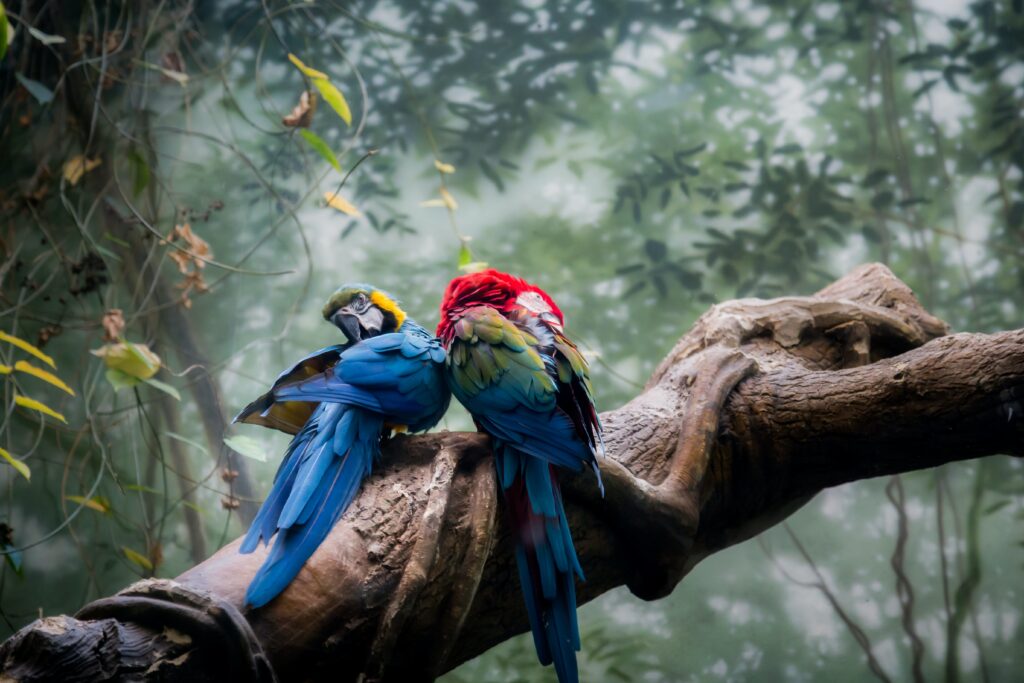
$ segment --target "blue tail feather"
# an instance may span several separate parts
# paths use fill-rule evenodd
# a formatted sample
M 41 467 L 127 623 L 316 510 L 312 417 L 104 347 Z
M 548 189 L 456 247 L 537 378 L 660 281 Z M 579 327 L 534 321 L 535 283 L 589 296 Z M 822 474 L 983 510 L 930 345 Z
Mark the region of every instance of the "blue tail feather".
M 576 611 L 575 579 L 582 574 L 570 534 L 556 478 L 550 464 L 502 444 L 497 444 L 495 450 L 499 479 L 504 492 L 516 544 L 516 562 L 538 658 L 543 665 L 553 663 L 560 683 L 577 683 L 579 678 L 576 653 L 581 648 Z
M 240 552 L 252 552 L 261 540 L 268 542 L 273 532 L 277 533 L 272 549 L 250 584 L 246 594 L 246 604 L 259 607 L 271 601 L 289 584 L 330 531 L 354 498 L 362 481 L 370 472 L 379 448 L 379 437 L 382 427 L 382 417 L 358 408 L 336 404 L 322 404 L 291 445 L 270 493 L 240 548 Z M 334 446 L 345 446 L 342 451 Z

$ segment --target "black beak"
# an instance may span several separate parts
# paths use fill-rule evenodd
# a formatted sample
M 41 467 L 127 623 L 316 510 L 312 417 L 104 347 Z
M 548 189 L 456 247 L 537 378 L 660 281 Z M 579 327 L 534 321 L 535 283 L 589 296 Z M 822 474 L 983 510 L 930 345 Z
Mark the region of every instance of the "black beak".
M 344 312 L 340 310 L 331 316 L 331 322 L 339 328 L 352 343 L 357 343 L 363 339 L 363 331 L 358 318 L 353 314 Z

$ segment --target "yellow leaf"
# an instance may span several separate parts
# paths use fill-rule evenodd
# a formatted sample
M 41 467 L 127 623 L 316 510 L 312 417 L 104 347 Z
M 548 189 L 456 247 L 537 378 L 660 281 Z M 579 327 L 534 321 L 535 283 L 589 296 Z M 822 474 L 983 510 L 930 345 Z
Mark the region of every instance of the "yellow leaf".
M 53 368 L 56 367 L 52 358 L 30 343 L 7 333 L 0 331 L 0 341 L 7 342 L 29 353 Z
M 8 365 L 0 364 L 0 374 L 9 374 L 11 373 L 13 369 L 12 367 Z
M 435 208 L 446 208 L 446 203 L 441 199 L 429 199 L 431 200 L 426 200 L 420 203 L 420 207 Z
M 288 58 L 294 66 L 295 66 L 306 76 L 312 79 L 328 79 L 327 74 L 312 68 L 303 63 L 296 55 L 289 53 Z
M 152 571 L 154 567 L 152 562 L 145 556 L 125 546 L 122 546 L 122 550 L 125 556 L 130 560 L 141 567 L 149 571 Z
M 87 498 L 83 496 L 73 495 L 68 495 L 64 499 L 104 514 L 110 513 L 110 505 L 108 501 L 101 496 Z
M 146 380 L 155 375 L 162 365 L 161 359 L 144 344 L 133 344 L 128 342 L 113 344 L 107 344 L 97 349 L 89 350 L 92 354 L 103 359 L 106 366 L 138 379 Z
M 435 168 L 440 172 L 446 174 L 453 174 L 456 170 L 454 166 L 450 164 L 442 162 L 442 161 L 435 159 L 434 164 Z
M 64 391 L 72 396 L 75 396 L 75 392 L 59 378 L 51 373 L 36 367 L 26 361 L 18 360 L 13 369 L 36 377 Z
M 345 98 L 339 89 L 325 77 L 323 78 L 314 78 L 312 81 L 313 86 L 318 90 L 321 96 L 336 112 L 347 125 L 351 126 L 352 120 L 352 115 L 348 104 Z
M 458 204 L 455 199 L 447 189 L 441 186 L 440 191 L 441 198 L 444 204 L 448 209 L 453 211 L 458 208 Z
M 84 174 L 101 165 L 102 162 L 100 158 L 88 159 L 82 155 L 77 155 L 66 161 L 63 167 L 63 174 L 68 183 L 73 186 L 79 182 Z
M 338 194 L 331 192 L 325 192 L 324 197 L 328 206 L 337 210 L 350 216 L 357 217 L 361 216 L 361 212 L 352 204 Z
M 27 480 L 30 480 L 31 476 L 30 468 L 23 462 L 13 457 L 9 452 L 2 448 L 0 448 L 0 456 L 5 460 L 20 474 Z
M 19 395 L 15 395 L 15 404 L 22 407 L 40 412 L 66 423 L 68 422 L 62 414 L 50 408 L 44 404 L 34 399 Z

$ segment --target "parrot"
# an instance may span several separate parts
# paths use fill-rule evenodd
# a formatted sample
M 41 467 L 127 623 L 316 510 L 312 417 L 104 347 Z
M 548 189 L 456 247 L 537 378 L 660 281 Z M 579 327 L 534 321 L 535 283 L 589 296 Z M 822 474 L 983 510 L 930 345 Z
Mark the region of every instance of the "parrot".
M 446 350 L 446 377 L 452 393 L 468 410 L 479 429 L 491 437 L 498 482 L 513 537 L 519 578 L 538 659 L 545 666 L 553 663 L 560 683 L 576 683 L 579 677 L 576 656 L 581 647 L 576 610 L 575 579 L 585 580 L 568 526 L 558 480 L 559 470 L 580 471 L 590 466 L 604 495 L 596 457 L 603 448 L 600 423 L 594 401 L 587 362 L 576 346 L 564 335 L 564 315 L 549 295 L 541 289 L 515 276 L 492 269 L 458 276 L 449 283 L 443 297 L 437 334 Z
M 275 539 L 271 551 L 248 586 L 244 602 L 255 609 L 268 603 L 285 589 L 341 517 L 379 457 L 382 439 L 391 433 L 424 431 L 436 425 L 448 409 L 451 395 L 444 374 L 445 353 L 440 341 L 408 317 L 394 297 L 372 286 L 360 283 L 343 285 L 332 294 L 322 309 L 323 317 L 341 330 L 347 342 L 326 347 L 303 358 L 277 378 L 270 390 L 249 404 L 234 419 L 235 423 L 258 424 L 293 434 L 271 489 L 243 539 L 238 552 L 249 553 Z

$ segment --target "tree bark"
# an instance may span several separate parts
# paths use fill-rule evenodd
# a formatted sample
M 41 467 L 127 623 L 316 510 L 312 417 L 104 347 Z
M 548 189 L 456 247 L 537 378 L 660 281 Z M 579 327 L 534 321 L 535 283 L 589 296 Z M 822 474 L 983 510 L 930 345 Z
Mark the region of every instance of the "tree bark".
M 824 488 L 852 481 L 996 454 L 1024 455 L 1024 331 L 944 336 L 948 327 L 922 309 L 910 290 L 882 265 L 865 265 L 812 297 L 733 301 L 717 305 L 700 318 L 657 369 L 642 393 L 621 408 L 602 414 L 608 455 L 600 461 L 607 494 L 601 498 L 591 473 L 564 479 L 569 519 L 587 581 L 578 587 L 582 604 L 623 583 L 647 601 L 667 595 L 701 559 L 777 524 Z M 228 674 L 256 679 L 429 680 L 528 628 L 507 531 L 501 518 L 487 438 L 479 434 L 437 433 L 392 439 L 384 448 L 384 464 L 290 587 L 266 608 L 242 613 L 243 591 L 265 554 L 238 555 L 236 541 L 173 581 L 141 581 L 115 597 L 91 603 L 76 616 L 43 619 L 23 629 L 0 648 L 2 674 L 23 682 L 58 677 L 73 681 L 78 669 L 130 676 L 211 680 Z

